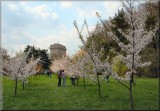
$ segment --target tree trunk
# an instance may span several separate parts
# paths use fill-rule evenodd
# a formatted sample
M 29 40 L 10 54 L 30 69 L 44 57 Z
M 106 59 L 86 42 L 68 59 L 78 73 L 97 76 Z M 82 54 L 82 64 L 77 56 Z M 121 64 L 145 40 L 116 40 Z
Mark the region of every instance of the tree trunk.
M 25 84 L 23 80 L 22 82 L 22 87 L 24 90 L 24 84 Z
M 78 85 L 79 79 L 77 77 L 77 87 Z
M 159 83 L 160 84 L 160 77 L 159 71 L 160 67 L 160 63 L 158 61 L 158 68 L 157 72 L 159 80 Z M 159 30 L 158 37 L 158 41 L 160 41 L 160 18 L 159 20 Z M 156 56 L 159 58 L 156 60 L 160 60 L 160 56 L 159 54 L 160 52 L 159 50 L 157 52 L 159 53 L 157 55 L 159 55 L 159 56 Z M 158 2 L 158 9 L 160 10 L 160 0 Z M 160 47 L 160 43 L 159 42 L 158 49 L 159 49 Z M 159 12 L 159 19 L 160 17 L 160 11 Z M 159 90 L 160 89 L 160 85 L 159 84 Z M 159 111 L 160 109 L 160 104 L 159 106 Z M 160 103 L 160 100 L 159 101 Z
M 98 84 L 98 86 L 99 96 L 101 99 L 101 93 L 100 84 Z
M 134 53 L 133 56 L 133 60 L 132 67 L 132 71 L 130 83 L 130 90 L 129 88 L 130 94 L 130 102 L 131 108 L 130 106 L 131 110 L 134 110 L 133 95 L 133 91 L 134 79 L 134 71 L 133 73 L 134 65 Z
M 85 91 L 85 77 L 83 77 L 83 79 L 84 89 Z
M 101 97 L 101 91 L 100 86 L 99 75 L 97 75 L 98 85 L 97 83 L 99 94 L 100 99 Z
M 134 109 L 133 97 L 132 90 L 132 80 L 130 80 L 130 90 L 129 88 L 130 94 L 130 106 L 131 110 L 135 110 Z
M 15 97 L 17 93 L 17 84 L 18 82 L 16 78 L 15 83 Z

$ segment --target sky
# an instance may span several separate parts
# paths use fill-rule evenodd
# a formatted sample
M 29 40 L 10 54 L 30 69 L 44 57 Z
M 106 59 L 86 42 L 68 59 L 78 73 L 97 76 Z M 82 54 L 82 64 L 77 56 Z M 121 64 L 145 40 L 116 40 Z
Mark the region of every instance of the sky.
M 117 0 L 117 1 L 80 1 L 30 1 L 24 0 L 26 1 L 1 1 L 1 47 L 6 48 L 9 54 L 14 51 L 24 50 L 27 45 L 35 46 L 35 47 L 43 49 L 47 49 L 49 54 L 49 46 L 55 43 L 59 43 L 67 47 L 67 55 L 74 55 L 79 49 L 82 44 L 78 36 L 77 31 L 72 23 L 75 21 L 77 22 L 79 28 L 81 29 L 84 19 L 86 19 L 90 31 L 93 31 L 97 22 L 101 23 L 96 15 L 96 12 L 99 12 L 103 20 L 107 20 L 115 15 L 122 6 L 121 2 Z M 87 37 L 85 32 L 81 34 Z

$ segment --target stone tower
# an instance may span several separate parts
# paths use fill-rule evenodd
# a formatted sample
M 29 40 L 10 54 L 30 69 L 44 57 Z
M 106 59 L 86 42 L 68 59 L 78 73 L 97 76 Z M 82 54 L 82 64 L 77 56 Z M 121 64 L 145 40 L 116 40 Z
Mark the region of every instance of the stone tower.
M 54 57 L 56 59 L 62 57 L 62 56 L 66 56 L 66 49 L 67 51 L 66 47 L 58 43 L 51 45 L 50 46 L 50 59 L 53 60 L 54 60 Z

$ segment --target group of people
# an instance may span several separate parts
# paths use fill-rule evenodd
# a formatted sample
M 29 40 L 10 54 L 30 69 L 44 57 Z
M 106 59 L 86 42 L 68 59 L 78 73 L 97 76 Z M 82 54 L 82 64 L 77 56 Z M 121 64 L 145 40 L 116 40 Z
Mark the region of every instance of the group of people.
M 66 85 L 66 72 L 65 74 L 64 70 L 60 70 L 58 73 L 58 87 L 61 86 L 67 86 Z M 61 84 L 61 78 L 63 82 L 62 81 L 62 85 Z
M 58 87 L 61 86 L 66 86 L 66 72 L 65 74 L 64 70 L 59 70 L 58 73 Z M 76 81 L 75 83 L 76 79 L 78 82 L 78 78 L 76 76 L 72 76 L 70 77 L 71 83 L 74 87 L 76 85 Z M 62 83 L 61 84 L 61 82 L 62 82 Z
M 65 74 L 64 70 L 59 70 L 58 73 L 58 87 L 61 86 L 66 86 L 66 72 Z M 76 79 L 77 81 L 77 86 L 78 84 L 78 79 L 79 81 L 78 77 L 77 77 L 73 75 L 74 76 L 70 76 L 71 83 L 74 87 L 76 84 Z M 109 75 L 107 75 L 106 77 L 105 75 L 106 83 L 109 83 Z M 62 83 L 61 84 L 61 82 L 62 82 Z
M 58 73 L 58 87 L 61 86 L 66 86 L 66 72 L 65 74 L 64 70 L 59 70 Z M 78 84 L 78 80 L 79 80 L 76 76 L 72 76 L 70 77 L 71 83 L 71 84 L 75 86 L 76 84 L 76 79 L 77 81 L 77 86 Z M 51 70 L 46 70 L 45 73 L 47 75 L 51 78 Z M 109 81 L 109 75 L 107 75 L 106 77 L 105 75 L 106 83 L 110 82 Z

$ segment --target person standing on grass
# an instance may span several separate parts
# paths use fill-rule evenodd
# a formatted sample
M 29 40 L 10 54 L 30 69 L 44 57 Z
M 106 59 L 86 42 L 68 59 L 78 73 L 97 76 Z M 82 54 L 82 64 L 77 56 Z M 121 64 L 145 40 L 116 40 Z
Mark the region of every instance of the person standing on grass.
M 63 69 L 62 71 L 62 76 L 63 82 L 62 86 L 66 86 L 66 75 Z
M 49 69 L 48 73 L 50 78 L 51 78 L 51 70 Z
M 62 71 L 61 69 L 58 73 L 58 87 L 61 86 L 61 79 L 62 75 Z
M 106 83 L 109 83 L 109 75 L 106 75 L 105 79 L 106 77 Z
M 73 86 L 77 85 L 75 83 L 76 78 L 73 74 L 71 77 L 70 75 L 70 79 Z

